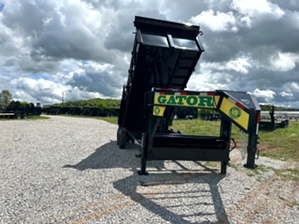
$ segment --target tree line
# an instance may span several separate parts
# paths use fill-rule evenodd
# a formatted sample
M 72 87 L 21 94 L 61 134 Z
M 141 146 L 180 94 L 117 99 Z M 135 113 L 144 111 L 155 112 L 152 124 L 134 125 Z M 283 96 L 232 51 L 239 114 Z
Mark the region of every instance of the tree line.
M 120 100 L 114 99 L 107 99 L 95 98 L 93 99 L 84 100 L 72 101 L 68 101 L 63 103 L 59 103 L 43 106 L 46 107 L 46 108 L 51 106 L 62 107 L 78 107 L 82 108 L 87 107 L 96 107 L 102 109 L 112 108 L 113 109 L 118 109 L 120 106 Z
M 92 99 L 84 100 L 72 101 L 68 101 L 63 103 L 59 103 L 47 105 L 43 106 L 46 107 L 55 106 L 62 107 L 82 107 L 80 108 L 87 107 L 96 107 L 102 109 L 112 108 L 117 109 L 120 107 L 120 100 L 114 99 L 107 99 L 96 98 Z M 19 109 L 27 106 L 29 104 L 26 102 L 22 102 L 13 100 L 13 97 L 9 90 L 2 90 L 0 94 L 0 109 Z

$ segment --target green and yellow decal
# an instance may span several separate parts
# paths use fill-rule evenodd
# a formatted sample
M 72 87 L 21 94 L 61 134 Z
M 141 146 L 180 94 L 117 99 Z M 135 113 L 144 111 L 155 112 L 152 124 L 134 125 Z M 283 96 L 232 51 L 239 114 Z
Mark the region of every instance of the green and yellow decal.
M 248 130 L 249 120 L 249 115 L 242 107 L 235 103 L 224 97 L 223 98 L 219 109 L 233 120 L 246 130 Z
M 214 96 L 204 95 L 178 95 L 172 94 L 174 95 L 169 95 L 157 93 L 155 93 L 154 102 L 155 105 L 175 106 L 179 106 L 196 107 L 210 108 L 214 108 L 215 103 L 214 100 Z
M 163 116 L 164 115 L 165 107 L 163 106 L 154 106 L 153 109 L 153 115 L 156 116 Z
M 215 108 L 218 102 L 219 98 L 219 96 L 215 96 L 214 94 L 210 94 L 204 93 L 202 94 L 198 93 L 197 95 L 193 94 L 182 94 L 179 92 L 166 93 L 156 92 L 154 96 L 154 100 L 153 115 L 156 116 L 163 116 L 166 106 L 179 106 L 188 107 L 209 108 Z

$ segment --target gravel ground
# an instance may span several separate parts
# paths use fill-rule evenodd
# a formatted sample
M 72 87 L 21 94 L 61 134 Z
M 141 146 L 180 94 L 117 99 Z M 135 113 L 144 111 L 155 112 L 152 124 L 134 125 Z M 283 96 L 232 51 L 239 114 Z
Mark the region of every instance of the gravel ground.
M 0 149 L 1 153 L 0 164 L 0 222 L 5 224 L 12 223 L 153 223 L 290 223 L 299 223 L 299 204 L 298 183 L 280 179 L 273 170 L 295 166 L 292 164 L 260 157 L 256 162 L 261 169 L 255 170 L 249 170 L 242 167 L 241 153 L 234 149 L 231 157 L 231 164 L 226 175 L 219 175 L 219 164 L 203 162 L 199 163 L 187 161 L 153 161 L 148 164 L 149 176 L 138 176 L 136 172 L 140 164 L 140 160 L 134 156 L 139 153 L 134 145 L 128 145 L 126 150 L 118 149 L 115 138 L 117 126 L 109 124 L 103 121 L 85 118 L 74 118 L 54 116 L 47 120 L 22 120 L 0 121 Z

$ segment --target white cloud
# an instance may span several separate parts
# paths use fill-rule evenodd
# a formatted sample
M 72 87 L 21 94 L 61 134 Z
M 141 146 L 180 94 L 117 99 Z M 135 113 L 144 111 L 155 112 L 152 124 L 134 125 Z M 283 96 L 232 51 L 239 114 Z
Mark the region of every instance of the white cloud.
M 276 4 L 272 4 L 272 3 L 266 0 L 233 0 L 231 4 L 232 8 L 237 10 L 241 13 L 250 17 L 255 17 L 266 14 L 271 15 L 271 17 L 278 19 L 282 16 L 284 15 L 284 13 Z
M 276 71 L 280 71 L 285 72 L 293 69 L 296 67 L 296 63 L 299 63 L 299 55 L 298 55 L 291 53 L 287 53 L 277 52 L 279 53 L 271 56 L 270 61 L 271 66 L 269 69 Z
M 104 98 L 104 96 L 99 93 L 95 92 L 87 92 L 80 89 L 76 87 L 72 88 L 71 86 L 67 86 L 63 84 L 41 78 L 37 80 L 28 78 L 18 78 L 20 79 L 15 79 L 11 81 L 11 85 L 17 89 L 19 89 L 13 93 L 14 100 L 16 100 L 36 103 L 38 102 L 42 102 L 45 104 L 61 103 L 62 99 L 62 95 L 64 95 L 64 100 L 69 101 L 79 100 L 81 99 L 100 98 L 98 97 Z
M 254 93 L 255 96 L 260 98 L 265 99 L 266 102 L 270 102 L 274 97 L 277 94 L 273 91 L 268 89 L 265 90 L 255 89 L 253 93 Z
M 247 27 L 251 27 L 251 18 L 248 16 L 244 16 L 240 18 L 240 25 L 243 25 Z
M 293 89 L 293 91 L 299 92 L 299 84 L 294 82 L 293 81 L 290 85 L 291 89 Z
M 207 10 L 209 11 L 204 11 L 200 14 L 194 17 L 191 17 L 190 22 L 194 24 L 198 24 L 203 25 L 208 27 L 211 31 L 216 32 L 231 31 L 235 32 L 238 30 L 235 26 L 236 20 L 232 12 L 224 13 L 219 11 L 215 12 L 212 10 Z
M 284 97 L 292 97 L 293 95 L 293 93 L 291 93 L 283 91 L 284 92 L 280 92 L 279 94 Z
M 227 62 L 221 62 L 219 63 L 215 62 L 211 63 L 209 62 L 205 62 L 201 63 L 201 65 L 202 69 L 209 70 L 228 71 L 233 71 L 238 72 L 242 74 L 246 74 L 248 73 L 248 69 L 253 66 L 248 62 L 250 60 L 246 58 L 236 58 L 238 59 L 231 60 Z
M 243 74 L 247 74 L 248 72 L 248 68 L 252 67 L 250 63 L 249 63 L 247 59 L 243 58 L 241 58 L 227 62 L 226 66 L 227 70 L 233 70 L 237 72 L 239 72 Z
M 214 91 L 218 89 L 223 89 L 227 86 L 226 85 L 218 82 L 213 82 L 213 78 L 210 77 L 214 77 L 215 80 L 217 75 L 217 78 L 219 75 L 223 76 L 223 74 L 215 73 L 213 75 L 208 73 L 204 73 L 206 74 L 193 75 L 190 79 L 187 86 L 187 89 L 191 90 L 200 91 Z
M 62 84 L 47 80 L 41 78 L 37 80 L 29 78 L 19 78 L 11 81 L 11 85 L 17 89 L 19 89 L 17 91 L 13 93 L 13 97 L 17 100 L 31 102 L 40 102 L 42 99 L 42 102 L 55 98 L 57 99 L 56 102 L 60 99 L 61 99 L 61 95 L 65 88 Z
M 295 11 L 293 13 L 292 11 L 291 18 L 293 22 L 293 24 L 298 30 L 299 28 L 299 12 Z

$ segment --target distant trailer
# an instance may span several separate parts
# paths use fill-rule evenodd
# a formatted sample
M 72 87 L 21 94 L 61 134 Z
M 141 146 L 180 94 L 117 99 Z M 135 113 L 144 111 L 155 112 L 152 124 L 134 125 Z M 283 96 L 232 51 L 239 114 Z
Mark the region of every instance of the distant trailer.
M 25 111 L 4 111 L 0 112 L 0 117 L 3 118 L 10 118 L 23 119 L 27 119 L 28 117 L 28 113 Z
M 27 119 L 29 115 L 30 116 L 34 115 L 35 116 L 40 116 L 42 110 L 40 102 L 35 105 L 32 103 L 27 104 L 29 105 L 18 107 L 12 107 L 0 110 L 0 118 L 10 118 L 23 119 Z
M 260 129 L 273 130 L 274 130 L 277 128 L 287 128 L 289 124 L 289 118 L 290 117 L 286 116 L 286 111 L 280 111 L 277 113 L 278 111 L 275 111 L 275 107 L 274 105 L 270 105 L 270 111 L 261 111 L 260 122 Z
M 299 120 L 299 111 L 275 111 L 276 118 L 279 119 L 284 118 L 288 118 L 290 120 Z

